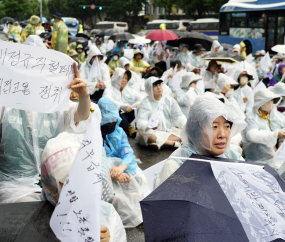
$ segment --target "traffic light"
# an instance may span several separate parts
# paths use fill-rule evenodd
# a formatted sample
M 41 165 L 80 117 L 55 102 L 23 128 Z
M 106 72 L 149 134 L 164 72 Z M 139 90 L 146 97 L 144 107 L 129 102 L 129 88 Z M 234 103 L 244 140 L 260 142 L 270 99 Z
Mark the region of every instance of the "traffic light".
M 99 10 L 102 10 L 102 7 L 100 5 Z
M 83 9 L 86 9 L 86 6 L 83 6 Z

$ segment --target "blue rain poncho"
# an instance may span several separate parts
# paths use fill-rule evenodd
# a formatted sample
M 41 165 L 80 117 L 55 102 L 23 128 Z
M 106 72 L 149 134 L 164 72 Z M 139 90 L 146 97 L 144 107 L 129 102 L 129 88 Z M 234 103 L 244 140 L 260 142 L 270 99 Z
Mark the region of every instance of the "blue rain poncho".
M 181 129 L 186 122 L 186 118 L 182 112 L 177 102 L 173 98 L 169 96 L 164 94 L 162 95 L 164 99 L 163 106 L 163 110 L 158 126 L 157 130 L 148 129 L 148 122 L 153 112 L 155 112 L 157 106 L 159 102 L 154 99 L 153 92 L 153 83 L 160 79 L 155 77 L 151 77 L 146 80 L 145 85 L 145 89 L 148 96 L 144 98 L 140 105 L 138 110 L 137 125 L 139 131 L 136 138 L 140 145 L 146 146 L 148 145 L 147 141 L 150 134 L 156 135 L 156 143 L 160 148 L 165 142 L 171 134 L 180 137 Z
M 115 52 L 119 52 L 121 53 L 120 54 L 120 56 L 124 56 L 124 52 L 121 52 L 120 51 L 122 50 L 124 44 L 125 44 L 124 49 L 127 49 L 128 47 L 128 42 L 126 41 L 120 41 L 116 47 L 112 50 L 111 54 L 113 54 Z
M 124 87 L 122 91 L 120 91 L 121 81 L 123 77 L 126 72 L 126 70 L 122 68 L 116 68 L 113 76 L 112 77 L 112 86 L 111 86 L 107 88 L 106 89 L 103 94 L 103 97 L 109 98 L 116 106 L 118 110 L 122 109 L 124 112 L 129 106 L 135 109 L 137 105 L 139 105 L 143 98 L 143 96 L 138 92 L 133 89 L 127 85 Z
M 275 103 L 281 98 L 277 95 L 265 88 L 261 89 L 257 90 L 254 96 L 254 105 L 252 111 L 248 115 L 246 119 L 247 125 L 245 132 L 245 136 L 243 142 L 243 148 L 246 160 L 250 162 L 265 163 L 271 164 L 272 159 L 275 153 L 274 148 L 277 142 L 278 131 L 273 131 L 270 124 L 270 116 L 269 119 L 269 125 L 264 115 L 259 114 L 259 108 L 263 105 L 273 99 Z
M 111 80 L 109 72 L 109 68 L 102 59 L 99 63 L 100 69 L 100 75 L 96 77 L 93 77 L 91 81 L 87 81 L 90 74 L 91 66 L 90 62 L 93 56 L 99 56 L 97 55 L 103 56 L 98 48 L 93 44 L 90 48 L 88 55 L 86 59 L 80 67 L 79 71 L 81 78 L 85 79 L 87 83 L 87 87 L 88 91 L 91 95 L 95 93 L 95 92 L 99 90 L 96 86 L 99 82 L 99 80 L 102 80 L 105 84 L 105 88 L 111 86 Z
M 189 55 L 189 61 L 192 66 L 200 68 L 203 67 L 205 62 L 203 61 L 198 60 L 202 57 L 200 56 L 196 56 L 195 53 L 191 52 Z
M 175 94 L 174 98 L 180 106 L 181 110 L 185 116 L 187 118 L 189 114 L 191 105 L 193 105 L 194 102 L 198 96 L 202 95 L 202 93 L 199 88 L 195 88 L 191 87 L 189 89 L 189 86 L 192 82 L 201 80 L 201 76 L 195 74 L 191 72 L 188 72 L 182 75 L 182 81 L 180 85 L 181 89 L 175 92 Z
M 136 174 L 137 163 L 135 161 L 135 156 L 133 150 L 129 144 L 127 136 L 122 128 L 118 127 L 122 119 L 120 118 L 118 110 L 114 103 L 109 99 L 104 97 L 99 100 L 98 105 L 101 111 L 102 118 L 101 122 L 101 126 L 111 122 L 112 121 L 117 120 L 115 131 L 111 134 L 107 134 L 104 140 L 104 147 L 106 151 L 106 157 L 116 157 L 122 159 L 120 164 L 123 164 L 129 167 L 125 172 L 130 173 Z
M 227 148 L 224 154 L 217 156 L 218 157 L 239 160 L 243 160 L 242 156 L 237 152 L 231 149 L 230 148 L 230 141 L 234 136 L 242 131 L 246 127 L 246 123 L 226 105 L 218 99 L 206 93 L 198 97 L 192 106 L 186 123 L 182 131 L 182 136 L 181 136 L 183 145 L 171 154 L 157 178 L 156 183 L 156 187 L 162 183 L 182 165 L 187 160 L 185 159 L 174 158 L 176 157 L 189 158 L 193 154 L 213 156 L 210 152 L 211 147 L 208 143 L 208 139 L 212 144 L 212 125 L 214 120 L 222 115 L 227 120 L 233 123 L 231 130 L 230 137 L 228 141 Z M 204 136 L 205 140 L 202 140 Z

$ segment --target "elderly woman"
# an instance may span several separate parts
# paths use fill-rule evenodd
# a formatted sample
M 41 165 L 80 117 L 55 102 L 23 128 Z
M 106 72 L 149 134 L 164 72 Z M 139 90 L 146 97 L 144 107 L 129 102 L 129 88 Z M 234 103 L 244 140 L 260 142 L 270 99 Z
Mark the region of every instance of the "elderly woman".
M 142 74 L 146 72 L 146 69 L 150 66 L 146 61 L 142 60 L 143 56 L 142 52 L 140 50 L 136 50 L 134 53 L 134 57 L 133 58 L 130 62 L 131 66 L 131 70 L 135 72 L 139 75 L 142 76 Z
M 183 134 L 182 139 L 183 145 L 173 153 L 168 159 L 158 176 L 155 183 L 156 188 L 162 183 L 171 175 L 193 154 L 197 154 L 207 156 L 227 158 L 237 160 L 244 160 L 236 151 L 230 149 L 229 146 L 231 138 L 242 131 L 246 127 L 246 123 L 227 106 L 218 99 L 210 95 L 203 95 L 198 97 L 194 104 L 192 105 L 187 122 L 183 129 Z
M 103 61 L 103 56 L 99 49 L 95 46 L 93 44 L 90 48 L 87 59 L 85 60 L 81 66 L 79 71 L 82 78 L 84 78 L 87 82 L 87 88 L 91 96 L 91 99 L 97 101 L 102 97 L 104 91 L 107 87 L 111 86 L 111 80 L 109 72 L 109 68 Z M 99 75 L 95 76 L 94 74 L 96 67 L 92 66 L 96 58 L 99 63 L 99 67 L 100 69 Z
M 261 89 L 257 90 L 254 96 L 254 104 L 252 112 L 247 116 L 246 121 L 248 125 L 245 132 L 245 138 L 243 142 L 244 146 L 243 147 L 246 160 L 250 162 L 267 163 L 272 164 L 272 160 L 275 153 L 275 148 L 278 139 L 282 139 L 285 138 L 285 132 L 278 130 L 273 131 L 272 129 L 271 122 L 273 121 L 271 117 L 271 112 L 273 108 L 273 104 L 275 104 L 280 100 L 280 96 L 275 94 L 266 88 Z
M 219 66 L 216 61 L 213 60 L 209 62 L 208 67 L 203 74 L 203 75 L 205 82 L 205 90 L 213 92 L 216 86 L 216 81 L 218 80 L 218 76 L 219 77 L 217 72 L 219 68 Z
M 180 137 L 181 129 L 184 125 L 186 123 L 186 119 L 177 103 L 173 98 L 169 96 L 164 94 L 163 85 L 162 86 L 163 81 L 155 77 L 151 77 L 146 80 L 145 85 L 145 89 L 148 96 L 141 102 L 138 113 L 138 121 L 137 125 L 138 129 L 138 133 L 136 138 L 140 145 L 147 146 L 151 149 L 155 150 L 159 150 L 163 144 L 164 145 L 174 147 L 181 147 L 181 141 Z
M 116 106 L 120 113 L 120 117 L 123 119 L 120 125 L 130 137 L 136 137 L 136 129 L 130 124 L 135 118 L 135 113 L 134 109 L 137 109 L 139 105 L 143 98 L 140 93 L 139 93 L 127 85 L 129 80 L 131 79 L 131 72 L 126 70 L 122 68 L 116 68 L 116 69 L 112 78 L 112 86 L 107 88 L 102 96 L 109 98 Z
M 201 76 L 195 74 L 191 72 L 188 72 L 182 75 L 182 81 L 180 85 L 181 89 L 175 92 L 175 96 L 174 97 L 181 109 L 186 118 L 188 117 L 190 110 L 191 107 L 198 96 L 202 95 L 202 93 L 198 87 L 197 89 L 197 81 L 202 80 Z

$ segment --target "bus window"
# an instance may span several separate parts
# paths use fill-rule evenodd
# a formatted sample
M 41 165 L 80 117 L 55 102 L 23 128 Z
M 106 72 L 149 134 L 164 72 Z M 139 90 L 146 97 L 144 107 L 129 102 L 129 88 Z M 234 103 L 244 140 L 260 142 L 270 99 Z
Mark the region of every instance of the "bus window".
M 182 24 L 184 27 L 188 27 L 190 25 L 189 22 L 182 22 Z
M 124 24 L 118 23 L 115 25 L 118 27 L 126 27 L 128 25 Z
M 285 17 L 278 17 L 277 30 L 277 43 L 275 44 L 280 44 L 284 45 L 285 43 L 284 35 L 285 25 Z
M 264 28 L 264 23 L 265 23 L 264 19 L 265 15 L 263 12 L 252 12 L 248 13 L 248 27 L 255 28 Z
M 67 20 L 66 22 L 65 20 L 65 25 L 66 23 L 67 27 L 71 28 L 75 28 L 77 25 L 77 23 L 76 22 L 72 22 Z
M 201 29 L 199 27 L 199 23 L 193 23 L 192 22 L 191 27 L 192 30 L 196 30 Z
M 200 23 L 199 26 L 200 28 L 198 29 L 203 30 L 207 30 L 208 26 L 208 23 Z
M 229 27 L 230 19 L 230 13 L 222 13 L 221 11 L 220 15 L 220 19 L 219 24 L 220 22 L 220 27 L 219 32 L 220 30 L 220 35 L 229 35 L 229 29 L 230 25 Z
M 179 22 L 175 22 L 171 23 L 166 23 L 166 29 L 178 29 L 179 27 Z
M 231 27 L 247 27 L 247 23 L 246 14 L 245 12 L 239 12 L 237 13 L 231 13 Z

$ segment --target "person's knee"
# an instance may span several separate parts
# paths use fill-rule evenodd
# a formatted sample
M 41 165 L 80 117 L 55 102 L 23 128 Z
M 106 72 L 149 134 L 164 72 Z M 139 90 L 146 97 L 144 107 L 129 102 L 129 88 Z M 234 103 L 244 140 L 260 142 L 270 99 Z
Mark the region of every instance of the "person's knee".
M 155 143 L 156 141 L 156 136 L 154 135 L 150 135 L 148 138 L 148 142 L 151 143 Z

